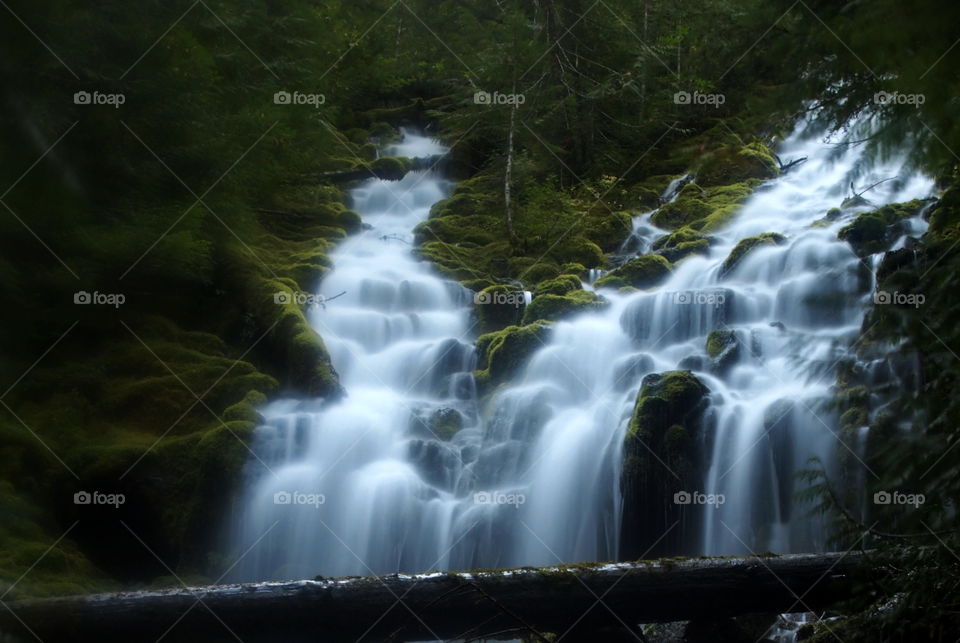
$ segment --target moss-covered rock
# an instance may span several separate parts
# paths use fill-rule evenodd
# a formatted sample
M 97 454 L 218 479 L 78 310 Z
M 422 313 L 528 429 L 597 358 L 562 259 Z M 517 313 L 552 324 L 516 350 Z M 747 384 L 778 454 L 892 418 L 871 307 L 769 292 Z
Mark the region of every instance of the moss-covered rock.
M 726 146 L 708 156 L 701 164 L 697 172 L 697 182 L 704 186 L 727 185 L 750 179 L 766 180 L 779 176 L 779 166 L 771 150 L 761 142 L 755 141 L 743 146 Z
M 730 253 L 721 266 L 720 271 L 720 277 L 725 276 L 735 269 L 741 260 L 750 252 L 760 247 L 785 245 L 787 239 L 783 235 L 778 233 L 768 232 L 756 236 L 743 239 L 732 249 Z
M 621 483 L 624 500 L 621 558 L 630 559 L 645 553 L 657 555 L 684 553 L 696 547 L 696 528 L 672 532 L 664 537 L 672 523 L 680 519 L 696 524 L 694 516 L 684 515 L 685 507 L 674 503 L 674 493 L 702 491 L 702 480 L 705 467 L 704 412 L 708 405 L 709 389 L 689 371 L 671 371 L 660 374 L 651 374 L 644 378 L 627 431 L 624 444 L 624 465 Z
M 706 236 L 686 225 L 678 229 L 669 235 L 665 235 L 654 241 L 652 249 L 669 261 L 674 263 L 690 255 L 710 256 L 710 241 Z
M 526 283 L 531 283 L 538 284 L 543 281 L 550 280 L 560 275 L 560 269 L 554 262 L 546 261 L 538 261 L 532 263 L 520 270 L 516 270 L 511 265 L 511 271 L 515 274 L 516 278 Z
M 465 243 L 480 245 L 486 245 L 496 240 L 496 235 L 494 231 L 487 229 L 488 221 L 486 217 L 474 215 L 451 215 L 444 217 L 432 218 L 418 224 L 414 230 L 414 242 L 419 245 L 431 241 L 441 240 L 458 246 Z
M 482 334 L 493 332 L 519 323 L 524 314 L 525 304 L 525 298 L 523 290 L 517 286 L 505 284 L 497 284 L 483 289 L 475 295 L 474 301 L 478 332 Z
M 567 262 L 561 268 L 561 274 L 565 274 L 576 275 L 582 278 L 586 276 L 589 270 L 582 264 L 574 262 Z
M 606 306 L 609 302 L 595 293 L 581 290 L 575 290 L 563 295 L 551 294 L 539 294 L 535 296 L 525 311 L 523 317 L 523 323 L 528 324 L 538 320 L 545 320 L 554 321 L 567 318 L 577 313 L 599 309 Z
M 581 223 L 581 227 L 583 236 L 596 244 L 605 252 L 611 252 L 617 249 L 632 232 L 632 217 L 627 212 L 613 212 L 603 209 L 591 213 L 584 217 Z
M 595 268 L 601 266 L 605 260 L 605 255 L 603 251 L 597 244 L 582 236 L 571 236 L 559 241 L 549 252 L 549 256 L 558 262 L 571 262 L 581 264 L 587 268 Z
M 915 200 L 910 202 L 886 205 L 876 210 L 861 214 L 852 222 L 838 231 L 838 238 L 849 243 L 856 254 L 864 256 L 881 252 L 888 250 L 893 242 L 903 234 L 902 222 L 906 219 L 916 215 L 925 202 L 920 200 Z
M 458 432 L 463 428 L 463 423 L 464 419 L 461 413 L 455 409 L 446 407 L 435 410 L 429 417 L 428 424 L 431 433 L 438 438 L 442 440 L 449 440 Z
M 934 242 L 951 242 L 960 237 L 960 186 L 956 186 L 945 191 L 930 213 L 928 234 Z
M 400 180 L 409 172 L 412 166 L 412 159 L 401 157 L 381 157 L 369 163 L 368 167 L 377 177 L 388 180 Z
M 545 345 L 552 325 L 547 322 L 536 322 L 523 326 L 511 326 L 498 331 L 480 336 L 476 343 L 479 369 L 474 373 L 478 386 L 483 389 L 498 385 L 513 377 L 536 350 Z
M 652 223 L 658 227 L 668 230 L 674 230 L 698 220 L 708 217 L 713 211 L 710 205 L 700 198 L 687 198 L 681 197 L 660 207 L 651 217 Z
M 711 370 L 719 374 L 725 374 L 739 360 L 741 353 L 741 344 L 734 330 L 714 330 L 709 333 L 706 342 L 706 351 L 711 360 Z
M 640 289 L 652 288 L 661 284 L 668 278 L 672 270 L 670 262 L 661 255 L 653 254 L 647 254 L 630 260 L 621 266 L 613 270 L 597 280 L 595 285 L 599 288 L 604 287 L 619 288 L 625 286 L 629 286 Z
M 560 295 L 565 295 L 573 291 L 582 290 L 582 283 L 579 276 L 571 274 L 564 274 L 553 279 L 549 279 L 541 282 L 536 285 L 533 292 L 535 297 L 543 294 Z

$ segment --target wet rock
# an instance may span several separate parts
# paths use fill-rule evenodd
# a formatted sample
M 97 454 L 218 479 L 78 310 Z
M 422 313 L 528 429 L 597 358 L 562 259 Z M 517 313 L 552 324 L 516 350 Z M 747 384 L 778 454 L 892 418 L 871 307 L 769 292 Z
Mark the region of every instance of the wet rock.
M 643 353 L 630 356 L 619 361 L 614 368 L 614 389 L 620 391 L 626 391 L 636 384 L 637 381 L 641 376 L 651 372 L 654 367 L 654 360 L 648 355 Z
M 706 343 L 706 350 L 711 362 L 711 370 L 715 373 L 722 375 L 727 373 L 734 364 L 741 358 L 741 343 L 734 330 L 714 330 L 709 333 Z
M 651 374 L 644 378 L 624 442 L 624 461 L 621 485 L 624 501 L 620 557 L 624 559 L 636 558 L 645 552 L 650 556 L 656 556 L 691 552 L 697 547 L 698 517 L 684 505 L 675 503 L 675 494 L 680 491 L 692 492 L 702 488 L 702 475 L 706 469 L 704 447 L 704 412 L 709 404 L 709 389 L 689 371 L 669 371 L 659 374 Z M 685 527 L 662 537 L 674 521 L 685 520 Z
M 670 262 L 660 255 L 648 254 L 630 260 L 624 264 L 600 278 L 594 285 L 599 288 L 606 287 L 619 288 L 625 286 L 630 286 L 641 289 L 648 289 L 661 284 L 668 278 L 672 270 Z
M 737 267 L 737 266 L 747 254 L 759 247 L 784 245 L 787 242 L 786 237 L 778 233 L 768 232 L 756 236 L 743 239 L 735 246 L 721 266 L 720 271 L 720 276 L 724 277 Z

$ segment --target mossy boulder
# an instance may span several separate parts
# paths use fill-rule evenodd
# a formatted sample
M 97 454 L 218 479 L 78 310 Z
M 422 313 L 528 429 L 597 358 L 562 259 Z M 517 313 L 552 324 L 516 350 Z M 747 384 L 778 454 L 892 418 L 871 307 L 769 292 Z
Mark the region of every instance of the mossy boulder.
M 591 213 L 584 217 L 581 223 L 581 228 L 583 236 L 596 244 L 605 252 L 614 252 L 632 232 L 632 218 L 628 212 L 613 212 L 603 209 Z
M 702 491 L 707 442 L 704 438 L 704 413 L 709 403 L 709 389 L 689 371 L 670 371 L 644 376 L 624 442 L 624 463 L 621 485 L 624 501 L 621 559 L 633 559 L 643 554 L 664 555 L 692 552 L 698 544 L 694 516 L 684 515 L 690 508 L 674 503 L 674 494 L 680 491 Z M 694 529 L 672 531 L 668 529 L 677 519 L 694 523 Z
M 708 156 L 701 164 L 696 174 L 698 183 L 703 186 L 728 185 L 750 179 L 766 180 L 779 177 L 779 166 L 771 150 L 761 142 L 755 141 L 743 146 L 726 146 Z
M 400 180 L 409 172 L 412 166 L 412 160 L 407 158 L 399 157 L 381 157 L 367 164 L 367 166 L 373 174 L 382 179 L 391 180 Z
M 485 288 L 475 295 L 474 299 L 478 330 L 481 334 L 488 333 L 519 323 L 523 316 L 525 305 L 524 292 L 520 287 L 506 284 L 498 284 Z
M 876 210 L 860 214 L 854 221 L 840 229 L 838 233 L 838 238 L 847 242 L 858 256 L 866 256 L 888 250 L 893 242 L 903 234 L 903 221 L 917 214 L 925 202 L 918 200 L 903 203 L 886 205 Z
M 463 428 L 464 419 L 462 414 L 454 408 L 445 407 L 436 410 L 429 416 L 428 425 L 431 434 L 442 440 L 449 440 L 458 432 Z
M 710 242 L 708 237 L 688 226 L 684 226 L 669 234 L 661 237 L 654 241 L 652 249 L 669 261 L 674 263 L 690 255 L 710 256 Z
M 930 213 L 928 234 L 933 241 L 937 242 L 952 241 L 960 237 L 960 187 L 953 187 L 945 191 Z
M 488 218 L 476 215 L 451 215 L 445 217 L 431 218 L 418 224 L 414 230 L 414 243 L 418 245 L 431 241 L 440 240 L 450 244 L 459 245 L 467 243 L 479 245 L 486 245 L 496 240 L 496 232 L 488 229 Z
M 674 247 L 663 249 L 657 253 L 669 261 L 675 263 L 690 256 L 695 255 L 705 257 L 710 257 L 710 243 L 705 239 L 694 241 L 681 243 Z
M 550 322 L 536 322 L 523 326 L 510 326 L 499 331 L 480 336 L 476 343 L 479 369 L 474 373 L 478 386 L 483 389 L 498 385 L 514 377 L 532 354 L 546 343 L 551 327 Z
M 674 230 L 698 220 L 708 217 L 713 212 L 713 208 L 706 202 L 699 198 L 688 197 L 688 198 L 681 197 L 671 202 L 665 204 L 654 213 L 651 218 L 652 223 L 661 229 Z
M 698 231 L 686 226 L 676 230 L 669 234 L 661 236 L 655 240 L 651 246 L 653 250 L 660 250 L 675 247 L 682 243 L 706 239 L 706 237 Z
M 552 279 L 545 280 L 536 285 L 533 292 L 535 297 L 543 294 L 560 295 L 565 295 L 573 291 L 582 290 L 582 283 L 579 276 L 572 274 L 564 274 Z
M 288 390 L 314 397 L 337 398 L 343 394 L 338 377 L 322 339 L 307 321 L 301 308 L 296 302 L 291 287 L 283 280 L 266 279 L 259 283 L 260 297 L 258 318 L 271 324 L 267 339 L 274 349 L 282 352 L 284 368 L 282 383 Z M 278 295 L 286 294 L 287 298 L 278 301 Z
M 618 288 L 628 286 L 640 289 L 647 289 L 660 285 L 670 276 L 672 269 L 670 262 L 662 256 L 657 254 L 647 254 L 630 260 L 621 266 L 613 270 L 597 280 L 595 285 L 599 288 L 604 287 Z
M 561 273 L 564 274 L 576 275 L 581 277 L 585 277 L 589 270 L 582 264 L 574 262 L 567 262 L 561 268 Z
M 602 249 L 595 243 L 584 237 L 578 235 L 565 238 L 555 244 L 549 252 L 549 256 L 558 262 L 571 262 L 581 264 L 587 268 L 595 268 L 601 266 L 605 260 L 605 255 Z
M 720 277 L 725 276 L 735 269 L 739 263 L 747 254 L 760 247 L 779 246 L 785 244 L 787 240 L 785 236 L 781 234 L 772 232 L 767 232 L 756 236 L 743 239 L 733 248 L 728 256 L 720 267 Z
M 551 294 L 540 294 L 534 297 L 530 304 L 526 309 L 523 316 L 523 323 L 527 324 L 539 320 L 545 320 L 554 321 L 567 318 L 575 314 L 586 311 L 595 310 L 605 307 L 609 302 L 595 293 L 581 290 L 575 290 L 563 295 Z
M 517 270 L 515 273 L 516 278 L 526 283 L 531 283 L 538 284 L 543 281 L 550 280 L 560 275 L 560 268 L 553 262 L 540 261 L 531 263 L 521 270 Z M 512 272 L 514 267 L 511 267 Z
M 709 333 L 706 342 L 706 351 L 711 360 L 711 370 L 718 374 L 725 374 L 739 359 L 741 355 L 741 343 L 734 330 L 714 330 Z

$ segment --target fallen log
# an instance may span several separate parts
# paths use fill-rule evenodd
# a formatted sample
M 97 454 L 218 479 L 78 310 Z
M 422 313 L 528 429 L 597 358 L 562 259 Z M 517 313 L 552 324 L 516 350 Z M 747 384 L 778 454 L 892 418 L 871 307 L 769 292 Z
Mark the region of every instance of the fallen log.
M 226 641 L 263 642 L 421 640 L 525 635 L 536 639 L 548 632 L 563 634 L 575 626 L 581 631 L 625 630 L 641 623 L 720 619 L 742 614 L 819 610 L 844 597 L 855 571 L 868 569 L 864 554 L 827 554 L 684 559 L 492 570 L 236 584 L 8 601 L 0 612 L 0 633 L 49 642 L 70 640 L 125 641 Z
M 374 178 L 392 181 L 401 180 L 407 173 L 435 168 L 441 163 L 444 155 L 435 155 L 427 157 L 418 157 L 410 159 L 410 168 L 398 172 L 396 168 L 380 168 L 370 165 L 355 167 L 350 169 L 329 171 L 311 174 L 304 178 L 316 181 L 327 181 L 337 183 L 343 183 Z

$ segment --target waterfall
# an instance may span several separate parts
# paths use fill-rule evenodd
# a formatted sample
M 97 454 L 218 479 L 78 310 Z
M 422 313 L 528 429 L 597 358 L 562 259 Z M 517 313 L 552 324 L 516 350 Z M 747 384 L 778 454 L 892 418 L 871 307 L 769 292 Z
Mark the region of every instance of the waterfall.
M 823 548 L 823 530 L 795 504 L 796 474 L 812 456 L 829 463 L 839 450 L 836 418 L 828 406 L 835 365 L 856 339 L 873 285 L 868 270 L 836 232 L 867 205 L 847 209 L 836 220 L 824 220 L 825 212 L 840 205 L 853 178 L 863 186 L 902 172 L 895 160 L 865 171 L 860 146 L 839 148 L 802 134 L 802 124 L 779 148 L 783 159 L 808 158 L 787 174 L 760 187 L 730 225 L 715 235 L 709 258 L 693 256 L 680 263 L 662 287 L 628 294 L 602 290 L 611 305 L 555 324 L 548 339 L 517 377 L 486 399 L 478 400 L 473 385 L 472 292 L 442 278 L 412 254 L 413 229 L 453 187 L 433 171 L 414 172 L 396 183 L 372 179 L 353 189 L 350 196 L 366 227 L 331 254 L 335 267 L 319 288 L 322 295 L 346 294 L 310 310 L 310 321 L 326 342 L 347 396 L 324 405 L 308 399 L 279 399 L 261 410 L 267 422 L 257 429 L 245 496 L 231 546 L 244 555 L 234 577 L 244 580 L 533 565 L 616 558 L 620 547 L 622 443 L 643 376 L 677 368 L 692 369 L 710 389 L 710 448 L 702 493 L 723 494 L 724 503 L 706 511 L 698 536 L 700 553 L 727 554 L 755 551 L 811 551 Z M 721 375 L 707 373 L 706 335 L 717 329 L 731 329 L 748 349 Z M 880 184 L 867 195 L 874 206 L 930 195 L 931 180 L 913 175 Z M 780 232 L 788 241 L 755 250 L 724 275 L 720 266 L 739 240 L 765 232 Z M 660 234 L 647 213 L 638 214 L 621 254 L 643 253 Z M 417 158 L 444 153 L 442 145 L 409 131 L 387 154 Z M 674 181 L 662 197 L 668 201 L 691 176 Z

